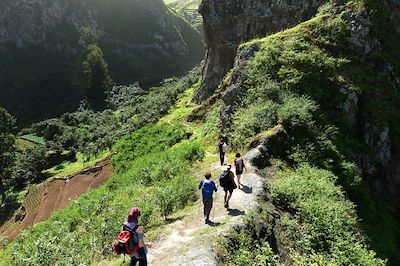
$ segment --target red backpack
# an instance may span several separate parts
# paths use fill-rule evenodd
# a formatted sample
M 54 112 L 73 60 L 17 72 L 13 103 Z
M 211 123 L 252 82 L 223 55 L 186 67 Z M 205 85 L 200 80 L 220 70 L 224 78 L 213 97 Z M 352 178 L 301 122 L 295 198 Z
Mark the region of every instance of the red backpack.
M 138 243 L 138 237 L 136 231 L 139 226 L 137 224 L 136 226 L 132 228 L 126 225 L 123 225 L 123 229 L 119 234 L 117 238 L 118 241 L 114 242 L 114 244 L 113 244 L 115 252 L 119 255 L 121 254 L 132 255 L 137 252 L 138 252 L 139 248 Z

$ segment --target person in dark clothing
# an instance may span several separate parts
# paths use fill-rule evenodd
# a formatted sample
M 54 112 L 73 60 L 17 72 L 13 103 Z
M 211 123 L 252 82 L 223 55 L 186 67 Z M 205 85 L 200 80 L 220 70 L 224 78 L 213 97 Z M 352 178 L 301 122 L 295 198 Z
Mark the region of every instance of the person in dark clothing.
M 210 222 L 209 218 L 213 205 L 213 193 L 218 191 L 215 183 L 211 179 L 211 173 L 207 172 L 205 175 L 205 179 L 201 181 L 199 185 L 199 189 L 201 189 L 204 208 L 204 213 L 205 223 L 207 224 Z
M 244 161 L 241 157 L 240 153 L 237 153 L 236 155 L 236 159 L 234 161 L 236 177 L 237 177 L 238 188 L 239 188 L 243 185 L 240 183 L 241 175 L 243 174 L 243 170 L 246 169 L 246 171 L 247 171 L 246 167 L 244 163 Z
M 136 232 L 138 239 L 139 251 L 132 255 L 130 261 L 129 266 L 135 266 L 139 261 L 139 266 L 147 266 L 147 247 L 149 247 L 152 245 L 146 245 L 143 240 L 144 236 L 144 227 L 142 226 L 138 226 L 138 220 L 141 214 L 141 213 L 140 209 L 135 207 L 135 208 L 130 209 L 128 216 L 127 222 L 123 224 L 125 226 L 132 229 L 132 230 L 136 227 L 137 227 Z
M 228 165 L 227 171 L 226 169 L 223 174 L 224 175 L 226 180 L 223 181 L 224 185 L 223 187 L 224 189 L 225 194 L 224 197 L 224 204 L 225 208 L 229 208 L 229 200 L 231 199 L 233 192 L 233 190 L 237 188 L 234 178 L 234 174 L 231 170 L 231 165 Z
M 221 138 L 218 146 L 219 150 L 220 160 L 221 166 L 224 165 L 225 155 L 225 154 L 227 151 L 228 146 L 227 143 L 226 138 L 222 137 Z

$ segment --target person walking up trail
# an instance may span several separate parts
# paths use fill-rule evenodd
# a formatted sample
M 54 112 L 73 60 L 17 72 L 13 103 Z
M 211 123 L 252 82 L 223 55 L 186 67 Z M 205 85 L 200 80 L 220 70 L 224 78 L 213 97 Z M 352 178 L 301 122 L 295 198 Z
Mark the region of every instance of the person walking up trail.
M 209 217 L 213 206 L 213 193 L 218 191 L 215 183 L 211 179 L 211 173 L 207 172 L 205 175 L 205 179 L 201 181 L 199 185 L 199 189 L 201 189 L 202 193 L 203 202 L 204 208 L 204 214 L 205 222 L 206 224 L 210 223 Z
M 125 222 L 123 226 L 123 230 L 128 230 L 133 231 L 137 234 L 139 250 L 131 256 L 131 260 L 130 261 L 129 266 L 135 266 L 139 261 L 139 266 L 147 266 L 147 247 L 151 247 L 151 245 L 146 245 L 144 242 L 144 228 L 143 226 L 139 226 L 139 224 L 138 220 L 141 214 L 141 210 L 140 209 L 135 207 L 135 208 L 130 209 L 128 216 L 127 222 Z
M 236 175 L 237 179 L 238 188 L 240 189 L 241 185 L 243 187 L 241 183 L 240 184 L 241 175 L 243 174 L 243 170 L 246 169 L 246 171 L 247 171 L 246 167 L 240 153 L 237 153 L 236 155 L 236 159 L 234 160 L 235 170 Z
M 228 148 L 227 141 L 225 137 L 221 137 L 218 147 L 219 149 L 220 160 L 221 166 L 224 165 L 225 156 L 225 152 L 226 154 Z
M 229 208 L 229 200 L 231 199 L 233 192 L 233 190 L 237 188 L 237 186 L 234 179 L 234 174 L 231 170 L 232 165 L 228 165 L 228 167 L 221 175 L 220 180 L 220 184 L 224 189 L 225 194 L 224 197 L 224 204 L 225 208 Z

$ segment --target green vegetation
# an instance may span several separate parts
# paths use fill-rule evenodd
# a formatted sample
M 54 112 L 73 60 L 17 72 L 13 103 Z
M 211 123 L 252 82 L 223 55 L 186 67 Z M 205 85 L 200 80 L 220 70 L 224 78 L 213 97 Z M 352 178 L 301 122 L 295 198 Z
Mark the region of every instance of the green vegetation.
M 15 136 L 13 132 L 15 124 L 15 120 L 5 109 L 1 108 L 0 109 L 0 162 L 0 209 L 2 209 L 4 203 L 6 198 L 6 190 L 10 184 L 7 184 L 12 169 L 14 152 Z
M 232 119 L 231 137 L 233 146 L 239 150 L 246 147 L 252 137 L 267 131 L 279 122 L 283 125 L 290 138 L 282 144 L 284 152 L 280 158 L 291 170 L 287 170 L 271 186 L 274 201 L 283 212 L 281 229 L 276 237 L 280 239 L 284 251 L 279 250 L 279 260 L 289 257 L 292 265 L 381 265 L 385 263 L 368 250 L 372 247 L 380 258 L 389 260 L 388 264 L 394 264 L 400 260 L 398 241 L 400 237 L 400 226 L 385 203 L 376 199 L 368 188 L 368 183 L 357 176 L 353 160 L 354 152 L 373 153 L 369 147 L 365 147 L 349 126 L 348 113 L 340 108 L 346 98 L 343 88 L 349 93 L 354 92 L 363 99 L 359 112 L 368 117 L 368 121 L 377 125 L 388 125 L 393 133 L 392 142 L 398 143 L 398 118 L 398 112 L 395 105 L 400 95 L 380 66 L 391 56 L 384 55 L 386 50 L 396 59 L 394 50 L 400 51 L 398 43 L 383 40 L 396 48 L 372 52 L 360 65 L 358 57 L 346 42 L 349 32 L 345 12 L 335 11 L 327 4 L 316 17 L 293 28 L 243 45 L 257 45 L 261 48 L 248 63 L 242 75 L 243 84 L 248 90 L 245 100 L 241 102 Z M 269 254 L 269 248 L 261 241 L 252 258 L 248 257 L 246 244 L 257 238 L 250 233 L 250 238 L 236 231 L 230 243 L 245 243 L 225 262 L 233 264 L 237 260 L 245 259 L 247 264 L 253 264 L 254 256 Z M 232 252 L 226 244 L 222 244 L 221 253 Z M 348 196 L 356 205 L 345 199 L 340 184 Z M 390 234 L 382 234 L 383 228 L 390 228 Z M 369 8 L 373 1 L 364 1 Z M 383 8 L 377 8 L 373 11 L 383 12 Z
M 200 32 L 202 33 L 203 31 L 203 20 L 202 16 L 198 13 L 199 6 L 201 2 L 201 0 L 164 0 L 164 2 L 184 18 L 195 28 Z
M 5 11 L 1 19 L 1 25 L 10 25 L 28 23 L 34 29 L 40 29 L 42 34 L 31 36 L 29 32 L 22 32 L 17 29 L 17 25 L 5 28 L 7 36 L 15 36 L 9 32 L 19 32 L 15 37 L 5 37 L 4 44 L 0 50 L 0 106 L 4 106 L 16 118 L 20 128 L 28 126 L 32 123 L 60 115 L 77 109 L 81 100 L 87 97 L 87 75 L 83 74 L 82 63 L 87 57 L 87 52 L 79 45 L 80 29 L 77 25 L 89 27 L 99 36 L 97 44 L 102 51 L 109 68 L 110 75 L 117 84 L 130 84 L 137 81 L 146 89 L 157 84 L 167 77 L 184 74 L 200 62 L 204 55 L 204 49 L 200 34 L 178 14 L 168 9 L 162 1 L 91 0 L 67 2 L 60 0 L 50 1 L 41 0 L 37 3 L 25 2 L 20 5 L 15 2 L 5 1 L 1 3 L 1 9 Z M 57 6 L 61 6 L 63 10 L 53 23 L 47 23 L 46 12 L 58 13 Z M 97 48 L 90 57 L 98 59 L 102 57 L 100 52 Z M 26 14 L 31 9 L 35 16 L 34 20 L 28 20 L 31 16 Z M 97 60 L 98 65 L 104 65 L 102 61 Z M 14 24 L 13 21 L 22 21 Z M 14 40 L 20 40 L 19 44 Z
M 115 145 L 117 154 L 114 164 L 119 173 L 115 174 L 108 182 L 99 189 L 88 192 L 76 200 L 65 209 L 53 214 L 49 220 L 39 224 L 24 233 L 15 241 L 0 252 L 2 259 L 0 265 L 18 265 L 22 264 L 35 265 L 50 265 L 56 261 L 60 264 L 89 264 L 113 255 L 109 247 L 119 230 L 126 217 L 127 212 L 132 205 L 140 206 L 142 210 L 142 222 L 146 227 L 160 226 L 170 213 L 185 206 L 195 199 L 196 180 L 189 175 L 189 171 L 192 164 L 203 157 L 199 144 L 196 140 L 183 141 L 175 145 L 182 137 L 182 131 L 175 127 L 160 124 L 143 128 Z M 124 160 L 124 156 L 131 153 L 136 155 L 128 162 Z M 135 139 L 140 139 L 141 145 L 130 141 Z M 159 145 L 159 139 L 163 140 L 164 145 Z M 143 147 L 153 147 L 143 151 Z
M 45 139 L 42 137 L 37 136 L 33 134 L 29 134 L 21 136 L 18 138 L 23 139 L 29 141 L 36 144 L 42 145 L 46 145 Z
M 106 95 L 112 87 L 112 81 L 109 73 L 108 66 L 104 58 L 103 53 L 101 49 L 97 44 L 97 36 L 92 32 L 90 28 L 81 28 L 81 36 L 79 42 L 83 49 L 87 53 L 86 58 L 83 62 L 83 71 L 86 76 L 87 82 L 87 93 L 91 106 L 95 110 L 99 110 L 104 109 L 105 105 Z
M 320 264 L 325 265 L 386 265 L 383 260 L 377 259 L 374 252 L 368 250 L 359 228 L 355 207 L 350 201 L 345 199 L 344 193 L 336 184 L 337 178 L 331 172 L 306 165 L 302 165 L 295 171 L 289 171 L 282 173 L 278 179 L 271 185 L 271 191 L 274 202 L 280 209 L 286 211 L 281 218 L 281 227 L 277 236 L 280 242 L 284 244 L 285 253 L 289 256 L 289 264 L 300 265 Z
M 89 159 L 85 156 L 83 154 L 79 153 L 76 154 L 76 161 L 71 162 L 69 161 L 65 161 L 51 168 L 44 170 L 43 173 L 46 176 L 71 176 L 83 169 L 94 165 L 98 162 L 107 158 L 111 154 L 107 151 L 101 153 L 97 156 L 94 156 Z
M 73 175 L 81 169 L 92 165 L 112 154 L 111 147 L 121 138 L 149 124 L 156 123 L 174 104 L 183 91 L 197 84 L 199 77 L 199 69 L 195 69 L 186 76 L 180 79 L 173 78 L 166 80 L 159 86 L 145 91 L 136 84 L 128 86 L 115 86 L 108 92 L 107 103 L 111 109 L 97 112 L 82 107 L 80 111 L 65 114 L 61 117 L 43 121 L 32 125 L 32 127 L 22 130 L 19 134 L 15 155 L 10 163 L 10 174 L 7 178 L 7 190 L 3 190 L 6 195 L 6 201 L 8 206 L 16 206 L 21 202 L 16 202 L 20 191 L 26 190 L 29 185 L 39 182 L 53 176 Z M 122 166 L 126 170 L 129 166 Z
M 245 220 L 246 226 L 230 230 L 228 235 L 224 235 L 224 237 L 217 237 L 216 252 L 219 260 L 225 265 L 233 266 L 234 265 L 243 266 L 247 265 L 268 266 L 274 266 L 281 265 L 279 262 L 279 258 L 271 247 L 275 240 L 271 237 L 273 233 L 272 231 L 274 222 L 272 217 L 269 215 L 268 208 L 263 203 L 260 209 L 248 215 Z

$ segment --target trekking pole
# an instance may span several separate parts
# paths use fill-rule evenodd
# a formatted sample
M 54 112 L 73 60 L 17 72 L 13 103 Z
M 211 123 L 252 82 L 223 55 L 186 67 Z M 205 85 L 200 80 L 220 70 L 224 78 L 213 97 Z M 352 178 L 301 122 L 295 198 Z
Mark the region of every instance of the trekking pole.
M 201 206 L 201 200 L 202 196 L 201 194 L 199 198 L 200 204 L 198 204 L 198 209 L 197 218 L 200 214 Z
M 213 220 L 214 222 L 215 212 L 215 205 L 214 201 L 215 197 L 213 195 L 213 211 L 212 209 L 213 213 Z

